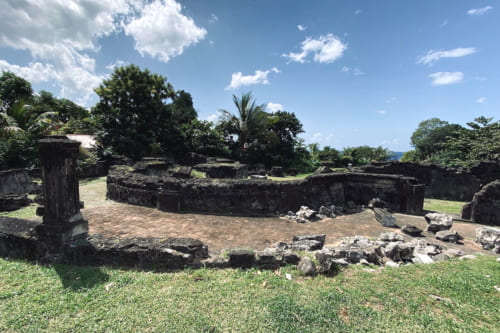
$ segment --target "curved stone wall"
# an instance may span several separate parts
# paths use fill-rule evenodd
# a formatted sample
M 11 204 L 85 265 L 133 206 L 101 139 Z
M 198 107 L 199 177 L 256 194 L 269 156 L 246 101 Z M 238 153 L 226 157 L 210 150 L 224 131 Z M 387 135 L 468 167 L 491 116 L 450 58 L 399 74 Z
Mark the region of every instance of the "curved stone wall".
M 415 179 L 398 175 L 383 175 L 352 173 L 337 173 L 314 175 L 302 180 L 278 182 L 267 180 L 227 179 L 181 179 L 157 176 L 149 176 L 136 172 L 134 168 L 126 166 L 115 166 L 110 171 L 107 178 L 107 198 L 114 200 L 142 206 L 157 207 L 162 198 L 179 201 L 177 207 L 181 210 L 220 213 L 267 214 L 282 213 L 297 209 L 302 205 L 318 208 L 322 205 L 336 204 L 337 205 L 352 201 L 358 204 L 367 204 L 370 199 L 377 197 L 387 202 L 394 211 L 417 214 L 423 211 L 424 186 L 417 184 Z

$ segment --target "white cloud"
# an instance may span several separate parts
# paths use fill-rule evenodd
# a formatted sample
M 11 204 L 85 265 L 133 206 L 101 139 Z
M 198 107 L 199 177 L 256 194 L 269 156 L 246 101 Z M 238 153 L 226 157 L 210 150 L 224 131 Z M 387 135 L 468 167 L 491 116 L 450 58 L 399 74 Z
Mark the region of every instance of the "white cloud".
M 486 98 L 485 97 L 481 97 L 477 99 L 476 102 L 477 103 L 481 104 L 485 102 L 486 100 Z
M 115 68 L 120 67 L 127 66 L 128 64 L 127 62 L 118 59 L 114 62 L 106 66 L 107 69 L 111 71 L 113 71 Z
M 284 110 L 284 108 L 282 104 L 276 103 L 268 103 L 266 106 L 267 109 L 272 112 L 275 112 Z
M 299 24 L 300 25 L 297 25 L 298 30 L 303 31 L 307 29 L 308 28 L 304 26 Z
M 430 74 L 429 77 L 433 79 L 432 85 L 445 85 L 458 83 L 462 81 L 464 76 L 462 72 L 435 72 L 437 73 Z
M 211 122 L 215 122 L 217 121 L 219 117 L 219 113 L 218 112 L 213 114 L 212 114 L 206 117 L 206 120 Z
M 42 2 L 38 1 L 8 1 L 2 4 L 0 15 L 0 46 L 29 52 L 32 58 L 28 64 L 23 66 L 11 64 L 2 59 L 1 67 L 10 70 L 32 82 L 43 82 L 52 81 L 54 85 L 60 88 L 60 96 L 76 100 L 85 105 L 94 94 L 93 89 L 108 75 L 96 72 L 95 54 L 100 51 L 99 39 L 123 29 L 136 40 L 136 47 L 142 54 L 147 53 L 165 60 L 182 53 L 185 48 L 203 38 L 207 34 L 205 30 L 196 26 L 191 18 L 182 15 L 180 5 L 173 0 L 155 0 L 148 4 L 141 0 L 111 0 L 107 1 L 93 0 L 46 0 Z M 108 71 L 114 65 L 121 65 L 118 61 L 107 66 Z
M 355 68 L 353 70 L 353 75 L 357 76 L 362 75 L 366 74 L 360 70 L 361 69 Z
M 281 72 L 275 67 L 274 67 L 269 70 L 264 71 L 256 70 L 254 75 L 249 75 L 245 76 L 240 72 L 233 73 L 232 76 L 231 83 L 224 90 L 233 90 L 237 89 L 242 86 L 252 85 L 257 84 L 262 84 L 266 85 L 269 84 L 268 75 L 272 72 L 277 73 Z
M 456 58 L 466 56 L 477 52 L 476 48 L 470 47 L 472 48 L 457 48 L 449 50 L 439 51 L 430 50 L 426 55 L 421 57 L 417 60 L 417 64 L 423 64 L 431 66 L 441 58 Z
M 390 98 L 385 101 L 387 103 L 392 103 L 397 101 L 397 97 L 394 96 Z
M 381 146 L 386 147 L 395 146 L 399 144 L 400 143 L 400 139 L 396 138 L 392 138 L 394 139 L 387 140 L 383 140 L 380 144 Z
M 347 73 L 349 72 L 350 68 L 346 66 L 343 66 L 341 69 L 342 72 Z
M 217 16 L 213 13 L 212 13 L 210 18 L 208 22 L 210 23 L 208 24 L 212 24 L 218 21 L 219 20 Z
M 384 115 L 388 112 L 385 110 L 378 110 L 375 112 L 381 115 Z
M 444 20 L 439 26 L 439 28 L 442 28 L 449 24 L 448 20 Z
M 182 54 L 185 48 L 197 43 L 206 37 L 207 31 L 203 28 L 197 27 L 192 18 L 186 16 L 181 13 L 181 5 L 173 0 L 156 0 L 146 5 L 141 11 L 139 17 L 134 18 L 128 23 L 124 25 L 125 34 L 132 36 L 135 40 L 135 49 L 143 56 L 147 54 L 164 62 L 168 62 L 171 58 Z
M 313 61 L 321 63 L 332 63 L 343 55 L 343 52 L 347 49 L 347 45 L 343 43 L 339 38 L 330 33 L 329 34 L 320 36 L 316 39 L 308 37 L 301 43 L 301 52 L 296 53 L 290 52 L 281 56 L 289 59 L 289 62 L 297 62 L 302 63 L 306 62 L 306 58 L 311 52 L 313 55 Z
M 320 132 L 315 132 L 317 133 L 312 134 L 307 141 L 307 142 L 312 143 L 317 143 L 321 145 L 330 145 L 332 144 L 335 137 L 333 133 L 331 133 L 327 135 L 325 135 Z
M 358 15 L 363 11 L 361 9 L 357 9 L 356 11 L 355 9 L 355 14 Z
M 475 16 L 482 15 L 489 11 L 493 9 L 493 7 L 491 6 L 485 6 L 485 7 L 473 9 L 468 10 L 467 13 L 468 15 Z

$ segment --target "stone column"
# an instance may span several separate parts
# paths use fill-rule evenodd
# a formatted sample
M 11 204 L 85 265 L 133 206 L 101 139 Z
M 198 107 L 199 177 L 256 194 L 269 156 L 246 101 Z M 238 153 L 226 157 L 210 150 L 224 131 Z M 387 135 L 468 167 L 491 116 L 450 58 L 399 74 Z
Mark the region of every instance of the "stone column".
M 78 238 L 85 238 L 88 234 L 88 222 L 84 219 L 80 212 L 79 189 L 77 170 L 77 161 L 80 142 L 68 139 L 66 136 L 51 136 L 39 141 L 39 152 L 42 175 L 44 200 L 43 219 L 43 223 L 38 226 L 37 231 L 39 235 L 46 244 L 50 250 L 62 250 L 63 246 L 68 240 Z

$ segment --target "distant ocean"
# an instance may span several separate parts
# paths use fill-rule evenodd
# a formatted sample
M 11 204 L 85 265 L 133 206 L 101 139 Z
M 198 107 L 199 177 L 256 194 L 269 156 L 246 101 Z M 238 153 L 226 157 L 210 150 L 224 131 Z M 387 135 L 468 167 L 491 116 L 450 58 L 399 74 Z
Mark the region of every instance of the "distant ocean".
M 404 153 L 405 152 L 393 152 L 395 156 L 390 160 L 400 160 Z

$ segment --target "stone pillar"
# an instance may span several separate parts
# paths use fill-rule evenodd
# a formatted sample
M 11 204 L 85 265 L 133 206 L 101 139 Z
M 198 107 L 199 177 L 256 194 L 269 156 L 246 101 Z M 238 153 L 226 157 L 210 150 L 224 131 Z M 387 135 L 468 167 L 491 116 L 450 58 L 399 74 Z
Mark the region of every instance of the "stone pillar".
M 38 226 L 37 231 L 39 235 L 46 244 L 50 250 L 62 250 L 63 246 L 68 240 L 78 238 L 85 238 L 88 234 L 88 222 L 84 219 L 80 212 L 79 189 L 77 170 L 77 161 L 80 142 L 68 139 L 66 136 L 51 136 L 39 141 L 39 153 L 42 175 L 44 200 L 43 219 L 43 223 Z

